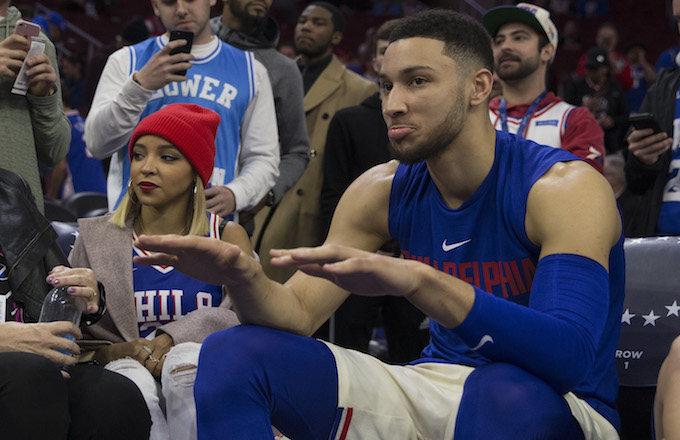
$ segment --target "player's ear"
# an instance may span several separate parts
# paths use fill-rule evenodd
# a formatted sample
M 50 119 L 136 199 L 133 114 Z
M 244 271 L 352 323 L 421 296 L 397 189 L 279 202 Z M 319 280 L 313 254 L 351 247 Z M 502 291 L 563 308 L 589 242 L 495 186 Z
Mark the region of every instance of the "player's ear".
M 470 104 L 471 106 L 486 105 L 489 96 L 492 90 L 493 84 L 493 74 L 487 69 L 483 68 L 476 71 L 471 75 L 471 85 Z

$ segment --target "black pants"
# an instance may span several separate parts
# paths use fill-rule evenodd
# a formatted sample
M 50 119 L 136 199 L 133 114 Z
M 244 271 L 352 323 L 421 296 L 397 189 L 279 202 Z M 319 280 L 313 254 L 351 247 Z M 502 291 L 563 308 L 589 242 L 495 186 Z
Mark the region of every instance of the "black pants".
M 419 327 L 425 318 L 424 314 L 404 298 L 391 296 L 369 297 L 350 295 L 335 313 L 335 343 L 341 346 L 367 352 L 373 329 L 378 323 L 381 316 L 386 335 L 389 358 L 384 360 L 394 363 L 404 363 L 409 362 L 419 357 L 422 350 L 428 343 L 429 335 L 428 330 L 420 330 Z
M 28 353 L 0 353 L 0 438 L 32 440 L 54 439 L 91 440 L 148 440 L 151 422 L 149 413 L 140 391 L 135 384 L 123 376 L 91 364 L 80 364 L 69 369 L 70 379 L 63 378 L 57 366 L 44 357 Z

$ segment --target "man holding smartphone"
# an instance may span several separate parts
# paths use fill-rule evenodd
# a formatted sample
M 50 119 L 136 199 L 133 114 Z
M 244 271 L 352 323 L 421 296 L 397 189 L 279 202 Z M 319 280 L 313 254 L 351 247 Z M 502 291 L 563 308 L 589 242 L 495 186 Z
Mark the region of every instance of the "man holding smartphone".
M 680 100 L 677 93 L 680 87 L 680 71 L 677 67 L 672 69 L 665 69 L 660 72 L 656 83 L 649 88 L 639 111 L 652 114 L 663 132 L 656 133 L 652 128 L 638 129 L 633 128 L 627 138 L 628 145 L 625 171 L 628 188 L 632 193 L 642 195 L 639 209 L 626 225 L 626 236 L 680 235 L 680 172 L 680 146 L 677 141 L 678 135 L 674 133 L 680 123 Z M 672 0 L 674 17 L 678 17 L 680 13 L 680 0 Z
M 129 174 L 129 160 L 126 150 L 127 141 L 138 122 L 144 117 L 171 103 L 180 102 L 193 103 L 217 112 L 221 119 L 216 142 L 215 168 L 206 194 L 208 210 L 226 218 L 237 211 L 250 209 L 263 199 L 278 178 L 279 153 L 278 138 L 271 86 L 265 67 L 253 58 L 252 54 L 229 46 L 213 36 L 208 23 L 210 10 L 217 0 L 173 1 L 151 0 L 153 10 L 168 31 L 164 34 L 118 50 L 110 56 L 100 78 L 85 128 L 86 146 L 95 158 L 112 158 L 107 185 L 109 208 L 114 210 L 127 189 Z M 169 40 L 173 31 L 193 32 L 193 42 L 190 53 L 172 53 L 189 43 L 186 39 Z
M 62 160 L 68 152 L 70 141 L 70 126 L 61 106 L 61 94 L 55 47 L 44 34 L 40 34 L 45 42 L 45 52 L 27 60 L 26 57 L 30 47 L 30 39 L 25 36 L 13 33 L 17 23 L 22 17 L 18 9 L 10 5 L 10 0 L 0 0 L 0 128 L 5 140 L 0 148 L 2 160 L 0 166 L 21 175 L 29 184 L 40 211 L 44 212 L 43 199 L 38 162 L 51 166 Z M 29 85 L 26 95 L 18 95 L 10 93 L 18 73 L 25 62 Z

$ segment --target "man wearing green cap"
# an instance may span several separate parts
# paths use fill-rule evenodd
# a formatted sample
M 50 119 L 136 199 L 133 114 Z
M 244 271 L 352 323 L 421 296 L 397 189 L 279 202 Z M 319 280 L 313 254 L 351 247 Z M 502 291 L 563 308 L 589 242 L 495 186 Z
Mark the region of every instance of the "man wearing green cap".
M 513 133 L 543 145 L 564 149 L 589 163 L 599 171 L 603 172 L 604 142 L 602 129 L 586 108 L 570 105 L 546 89 L 546 73 L 555 56 L 558 43 L 558 31 L 546 9 L 527 3 L 520 3 L 514 6 L 501 6 L 488 10 L 483 18 L 483 24 L 492 37 L 495 68 L 496 73 L 503 82 L 502 95 L 491 99 L 489 106 L 491 119 L 496 129 Z

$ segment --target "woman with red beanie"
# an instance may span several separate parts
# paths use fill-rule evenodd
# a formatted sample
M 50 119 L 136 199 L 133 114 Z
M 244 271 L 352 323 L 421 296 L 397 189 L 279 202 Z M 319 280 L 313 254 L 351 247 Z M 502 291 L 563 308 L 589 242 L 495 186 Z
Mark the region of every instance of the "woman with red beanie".
M 145 254 L 134 245 L 138 235 L 173 234 L 207 236 L 237 244 L 246 252 L 252 253 L 247 235 L 236 224 L 228 223 L 206 210 L 204 190 L 213 170 L 216 132 L 220 119 L 217 113 L 193 104 L 171 104 L 141 120 L 131 137 L 129 151 L 131 162 L 128 191 L 116 211 L 100 217 L 79 219 L 80 234 L 68 259 L 75 269 L 56 267 L 47 278 L 51 284 L 87 285 L 98 295 L 97 281 L 107 287 L 107 312 L 98 323 L 86 329 L 86 337 L 94 340 L 81 345 L 95 348 L 93 361 L 134 381 L 142 391 L 152 416 L 151 439 L 196 439 L 193 386 L 201 343 L 210 333 L 239 324 L 222 286 L 199 282 L 167 266 L 138 266 L 132 263 L 132 256 Z

